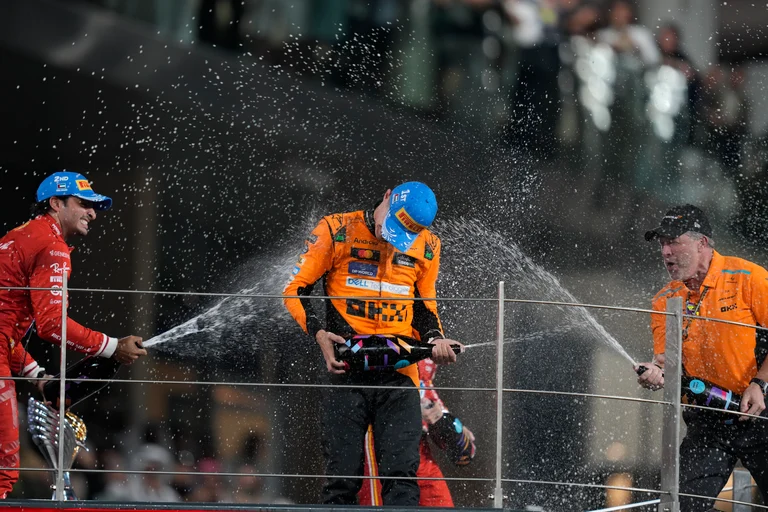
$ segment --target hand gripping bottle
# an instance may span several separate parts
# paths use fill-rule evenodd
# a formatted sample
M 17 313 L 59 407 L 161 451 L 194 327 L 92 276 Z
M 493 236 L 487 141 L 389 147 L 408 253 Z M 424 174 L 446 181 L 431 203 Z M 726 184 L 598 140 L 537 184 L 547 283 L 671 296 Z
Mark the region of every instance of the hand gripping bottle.
M 372 335 L 357 335 L 347 340 L 345 344 L 334 344 L 337 359 L 345 364 L 345 369 L 353 371 L 392 371 L 400 369 L 427 358 L 431 357 L 434 345 L 417 339 L 400 335 L 380 334 Z M 461 348 L 457 346 L 451 348 L 457 354 L 461 353 Z
M 67 368 L 65 374 L 66 378 L 65 387 L 65 408 L 70 408 L 86 398 L 106 387 L 109 383 L 102 380 L 113 379 L 121 366 L 117 361 L 112 358 L 86 357 Z M 59 409 L 60 386 L 59 375 L 53 380 L 48 381 L 43 388 L 44 400 L 52 402 L 54 408 Z M 91 379 L 100 379 L 95 382 Z
M 681 397 L 689 404 L 716 409 L 740 412 L 740 406 L 742 397 L 730 390 L 724 389 L 707 380 L 701 378 L 685 375 L 681 375 Z M 647 369 L 641 365 L 637 370 L 638 375 L 642 374 Z M 768 417 L 768 408 L 759 415 L 764 417 Z
M 436 422 L 428 427 L 428 434 L 439 448 L 445 450 L 448 456 L 456 465 L 463 466 L 469 464 L 475 456 L 475 444 L 465 435 L 462 422 L 457 418 L 448 412 L 444 412 L 441 418 Z

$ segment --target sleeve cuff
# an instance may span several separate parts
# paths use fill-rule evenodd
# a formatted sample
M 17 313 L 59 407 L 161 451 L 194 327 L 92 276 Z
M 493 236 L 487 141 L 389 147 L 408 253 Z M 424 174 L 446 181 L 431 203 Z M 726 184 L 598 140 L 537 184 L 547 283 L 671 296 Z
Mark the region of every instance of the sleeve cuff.
M 97 355 L 100 357 L 107 358 L 111 358 L 116 350 L 118 342 L 118 339 L 113 337 L 109 337 L 105 335 L 106 339 L 105 343 L 104 348 L 100 354 Z
M 38 373 L 45 370 L 45 369 L 39 366 L 37 362 L 33 362 L 24 367 L 22 374 L 23 377 L 37 377 Z

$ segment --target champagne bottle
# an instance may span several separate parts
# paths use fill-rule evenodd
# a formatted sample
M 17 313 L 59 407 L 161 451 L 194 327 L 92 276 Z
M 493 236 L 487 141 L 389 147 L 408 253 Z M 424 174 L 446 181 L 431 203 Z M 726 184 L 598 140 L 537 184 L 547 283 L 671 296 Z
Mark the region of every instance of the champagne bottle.
M 353 371 L 392 371 L 400 369 L 427 358 L 431 357 L 434 345 L 417 339 L 401 335 L 383 334 L 375 334 L 373 335 L 357 335 L 347 340 L 345 344 L 334 344 L 337 359 L 345 364 L 345 369 Z M 461 352 L 461 347 L 453 346 L 453 351 L 457 354 Z
M 740 408 L 742 397 L 730 390 L 723 389 L 711 382 L 701 378 L 686 375 L 682 375 L 681 380 L 681 395 L 689 404 L 712 408 L 712 409 L 725 410 L 740 412 Z M 642 374 L 647 368 L 640 366 L 637 371 L 638 375 Z M 768 417 L 768 408 L 759 415 L 764 417 Z
M 110 383 L 101 381 L 95 382 L 89 379 L 113 379 L 121 366 L 114 358 L 91 357 L 86 357 L 70 366 L 65 373 L 66 378 L 65 387 L 65 407 L 69 408 L 101 390 Z M 52 402 L 54 408 L 59 409 L 60 385 L 58 374 L 55 379 L 44 384 L 43 391 L 44 400 Z M 70 380 L 72 379 L 83 379 L 81 380 Z
M 457 418 L 448 412 L 444 412 L 441 418 L 436 422 L 428 427 L 428 434 L 435 442 L 440 449 L 445 450 L 449 458 L 457 465 L 463 466 L 469 464 L 475 456 L 475 444 L 465 435 L 462 422 Z

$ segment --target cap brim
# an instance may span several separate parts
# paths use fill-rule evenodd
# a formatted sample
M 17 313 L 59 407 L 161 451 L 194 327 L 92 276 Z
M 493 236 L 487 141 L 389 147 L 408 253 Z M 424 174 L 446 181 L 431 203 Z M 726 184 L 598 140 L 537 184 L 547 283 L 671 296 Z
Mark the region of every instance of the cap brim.
M 83 194 L 79 193 L 77 194 L 73 194 L 74 196 L 84 200 L 89 201 L 93 204 L 94 209 L 98 211 L 104 211 L 109 209 L 112 205 L 112 199 L 107 196 L 102 195 L 94 193 L 90 194 Z
M 682 235 L 687 232 L 687 230 L 671 229 L 668 227 L 663 226 L 659 226 L 654 229 L 646 232 L 645 235 L 645 241 L 652 241 L 660 237 L 676 238 Z
M 418 234 L 405 229 L 394 219 L 390 209 L 382 224 L 382 238 L 385 240 L 401 252 L 405 252 L 410 248 L 417 238 Z

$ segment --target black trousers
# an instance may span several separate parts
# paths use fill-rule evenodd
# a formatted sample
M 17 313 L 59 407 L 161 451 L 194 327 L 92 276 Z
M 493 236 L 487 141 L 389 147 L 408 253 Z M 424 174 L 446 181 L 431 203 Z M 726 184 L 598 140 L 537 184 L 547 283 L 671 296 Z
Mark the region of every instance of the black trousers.
M 696 411 L 685 411 L 684 416 L 688 429 L 686 436 L 681 445 L 680 462 L 680 493 L 692 494 L 716 497 L 725 485 L 739 458 L 751 474 L 764 498 L 768 498 L 768 420 L 753 420 L 742 422 L 738 421 L 738 416 Z M 713 506 L 713 500 L 699 499 L 680 496 L 680 512 L 707 511 Z M 731 419 L 730 424 L 725 421 Z
M 356 478 L 335 478 L 334 475 L 364 475 L 364 438 L 369 424 L 373 425 L 374 443 L 380 477 L 405 477 L 409 479 L 381 479 L 383 505 L 418 506 L 419 490 L 415 477 L 419 464 L 419 443 L 422 431 L 419 393 L 411 379 L 399 373 L 370 372 L 362 375 L 334 376 L 332 380 L 334 384 L 349 384 L 365 386 L 396 386 L 401 389 L 328 388 L 324 394 L 322 417 L 323 450 L 328 478 L 322 490 L 322 501 L 326 504 L 358 504 L 357 495 L 364 480 Z

